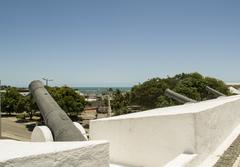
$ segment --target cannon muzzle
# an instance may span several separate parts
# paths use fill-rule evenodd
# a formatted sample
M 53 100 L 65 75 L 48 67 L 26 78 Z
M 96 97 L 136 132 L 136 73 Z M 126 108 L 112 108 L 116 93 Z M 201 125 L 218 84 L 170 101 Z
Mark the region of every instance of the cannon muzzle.
M 175 92 L 169 89 L 166 89 L 165 94 L 166 96 L 175 100 L 181 103 L 195 103 L 198 102 L 194 100 L 185 96 Z
M 206 90 L 210 93 L 214 95 L 216 97 L 220 97 L 227 96 L 222 93 L 208 86 L 206 86 Z

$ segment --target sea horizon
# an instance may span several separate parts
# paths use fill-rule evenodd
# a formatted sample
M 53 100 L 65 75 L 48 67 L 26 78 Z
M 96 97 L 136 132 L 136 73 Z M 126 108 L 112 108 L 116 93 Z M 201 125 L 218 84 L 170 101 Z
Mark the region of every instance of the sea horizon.
M 71 88 L 79 90 L 82 93 L 102 94 L 102 93 L 110 91 L 108 90 L 110 89 L 114 90 L 112 91 L 119 90 L 123 92 L 127 92 L 130 91 L 132 87 L 73 87 Z

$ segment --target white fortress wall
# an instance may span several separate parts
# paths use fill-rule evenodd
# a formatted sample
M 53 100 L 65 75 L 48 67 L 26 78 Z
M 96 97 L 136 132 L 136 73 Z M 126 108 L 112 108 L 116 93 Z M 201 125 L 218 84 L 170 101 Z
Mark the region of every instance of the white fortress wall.
M 224 97 L 212 100 L 191 104 L 157 109 L 136 113 L 109 118 L 91 121 L 90 126 L 90 136 L 92 140 L 108 140 L 110 143 L 110 161 L 118 163 L 136 166 L 155 167 L 163 166 L 173 160 L 181 154 L 185 153 L 190 154 L 197 154 L 192 162 L 190 166 L 199 164 L 211 154 L 231 133 L 240 123 L 240 96 L 234 96 L 230 97 Z
M 104 141 L 97 141 L 75 142 L 23 142 L 11 140 L 0 140 L 0 167 L 48 167 L 46 166 L 57 167 L 61 166 L 64 167 L 109 167 L 109 144 Z
M 217 99 L 219 101 L 223 101 L 224 103 L 217 106 L 213 108 L 194 114 L 195 115 L 196 142 L 196 153 L 200 155 L 198 157 L 195 163 L 194 161 L 193 161 L 195 165 L 192 166 L 194 166 L 199 163 L 203 160 L 219 147 L 227 138 L 240 124 L 240 96 L 237 96 L 233 97 L 229 97 Z
M 189 114 L 183 114 L 181 115 L 173 115 L 157 116 L 140 118 L 122 119 L 118 120 L 93 122 L 90 127 L 91 130 L 90 135 L 92 140 L 96 140 L 100 138 L 106 138 L 110 143 L 110 155 L 111 161 L 116 163 L 120 163 L 138 166 L 150 166 L 152 167 L 156 166 L 163 165 L 178 155 L 185 151 L 188 152 L 194 152 L 194 136 L 193 115 Z

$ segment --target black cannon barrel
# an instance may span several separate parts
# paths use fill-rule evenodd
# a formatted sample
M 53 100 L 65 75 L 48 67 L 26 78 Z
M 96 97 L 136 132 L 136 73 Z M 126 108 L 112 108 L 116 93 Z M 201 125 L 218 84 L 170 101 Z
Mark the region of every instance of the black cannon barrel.
M 220 97 L 227 96 L 222 93 L 208 86 L 206 86 L 206 90 L 210 93 L 211 93 L 216 97 Z
M 181 103 L 195 103 L 198 102 L 194 100 L 185 96 L 175 92 L 169 89 L 166 89 L 165 93 L 165 97 L 166 96 L 175 100 Z
M 53 135 L 54 141 L 84 141 L 86 140 L 79 130 L 76 128 L 71 120 L 67 115 L 60 107 L 48 92 L 41 81 L 35 80 L 37 81 L 32 81 L 29 86 L 29 90 L 30 90 L 40 110 L 42 116 L 43 116 L 45 124 L 46 124 L 51 131 Z

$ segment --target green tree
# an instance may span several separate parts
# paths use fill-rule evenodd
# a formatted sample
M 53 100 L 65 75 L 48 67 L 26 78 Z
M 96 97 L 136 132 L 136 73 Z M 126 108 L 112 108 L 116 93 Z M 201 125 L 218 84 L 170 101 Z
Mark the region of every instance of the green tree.
M 178 82 L 173 90 L 181 94 L 198 101 L 204 100 L 205 97 L 206 99 L 206 87 L 207 85 L 203 76 L 198 73 L 191 73 L 193 74 L 186 75 Z
M 141 84 L 139 84 L 135 86 L 131 89 L 130 96 L 130 98 L 131 104 L 138 105 L 142 106 L 143 108 L 148 109 L 154 108 L 157 106 L 157 102 L 159 97 L 164 94 L 165 90 L 169 87 L 168 84 L 165 79 L 155 78 L 152 79 L 147 81 Z
M 157 108 L 160 107 L 158 108 L 164 107 L 176 105 L 180 105 L 179 104 L 178 102 L 171 99 L 165 96 L 161 95 L 162 96 L 159 96 L 156 102 L 156 108 Z
M 130 112 L 132 112 L 127 108 L 130 103 L 129 93 L 122 93 L 118 88 L 115 92 L 114 90 L 113 97 L 112 95 L 113 99 L 111 102 L 111 106 L 113 110 L 114 115 L 117 115 L 126 114 Z
M 65 86 L 61 87 L 47 87 L 47 88 L 49 92 L 62 109 L 70 116 L 76 116 L 84 110 L 86 103 L 84 97 L 81 96 L 77 93 L 72 88 Z
M 10 115 L 13 113 L 17 113 L 17 105 L 19 100 L 21 96 L 17 90 L 16 88 L 12 87 L 8 87 L 6 90 L 6 92 L 3 97 L 2 106 L 2 112 L 8 113 Z
M 32 95 L 28 96 L 22 96 L 19 98 L 16 108 L 17 106 L 17 112 L 20 113 L 25 112 L 29 115 L 29 119 L 32 120 L 33 117 L 35 112 L 38 110 L 37 104 L 35 102 L 32 96 Z
M 228 88 L 223 81 L 214 78 L 208 77 L 203 77 L 201 74 L 197 73 L 190 73 L 192 74 L 185 75 L 185 77 L 180 80 L 176 85 L 174 89 L 174 91 L 196 100 L 199 101 L 207 100 L 215 98 L 215 96 L 207 91 L 205 86 L 209 86 L 214 89 L 226 95 L 230 95 L 229 89 Z
M 19 99 L 16 107 L 17 113 L 21 113 L 25 111 L 26 110 L 27 102 L 26 97 L 22 96 L 21 95 Z
M 226 95 L 231 95 L 227 87 L 223 81 L 213 78 L 205 77 L 200 74 L 195 72 L 196 73 L 192 73 L 186 74 L 184 73 L 175 75 L 174 77 L 169 77 L 161 79 L 162 78 L 154 78 L 140 84 L 134 86 L 125 98 L 120 92 L 116 92 L 113 97 L 112 107 L 114 112 L 118 114 L 123 114 L 133 112 L 128 109 L 128 105 L 134 105 L 141 106 L 142 110 L 150 109 L 160 107 L 164 107 L 176 105 L 181 104 L 176 101 L 169 98 L 164 95 L 166 89 L 168 88 L 173 90 L 176 92 L 198 101 L 208 100 L 214 98 L 214 96 L 206 90 L 206 86 L 210 86 L 214 89 L 219 91 Z

